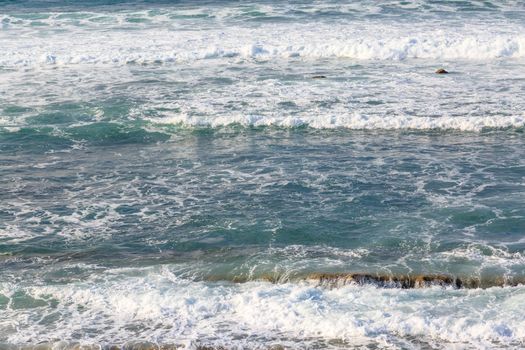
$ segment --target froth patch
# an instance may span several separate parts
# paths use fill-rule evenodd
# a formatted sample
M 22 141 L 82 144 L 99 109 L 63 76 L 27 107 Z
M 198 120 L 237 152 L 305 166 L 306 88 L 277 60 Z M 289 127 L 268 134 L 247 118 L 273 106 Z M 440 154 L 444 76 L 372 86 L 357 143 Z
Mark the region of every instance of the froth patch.
M 401 61 L 409 59 L 458 60 L 487 60 L 511 58 L 523 58 L 525 54 L 525 40 L 521 27 L 502 23 L 494 31 L 486 32 L 486 24 L 472 23 L 467 27 L 451 23 L 450 30 L 437 29 L 427 22 L 410 24 L 377 22 L 319 23 L 313 31 L 311 26 L 293 22 L 255 27 L 235 25 L 225 26 L 222 22 L 200 28 L 198 23 L 188 29 L 177 26 L 177 20 L 158 23 L 148 21 L 138 24 L 130 31 L 127 23 L 122 27 L 115 27 L 108 32 L 106 24 L 93 23 L 88 26 L 69 27 L 62 33 L 44 29 L 36 29 L 30 25 L 14 27 L 2 34 L 3 51 L 0 57 L 0 66 L 12 67 L 21 66 L 62 66 L 83 64 L 112 65 L 135 64 L 174 64 L 213 59 L 221 61 L 244 60 L 307 59 L 343 58 L 359 60 L 374 60 Z M 36 34 L 46 38 L 46 45 L 41 45 L 41 40 L 35 40 Z M 105 29 L 102 37 L 100 29 Z M 69 40 L 74 35 L 76 40 Z
M 155 123 L 164 124 L 175 124 L 190 127 L 210 127 L 214 128 L 226 126 L 237 125 L 248 127 L 265 127 L 269 126 L 289 128 L 306 127 L 317 129 L 336 129 L 367 130 L 451 130 L 479 132 L 488 129 L 522 128 L 525 124 L 525 116 L 497 116 L 483 117 L 479 116 L 465 117 L 422 117 L 398 115 L 369 116 L 357 113 L 350 113 L 345 115 L 289 116 L 278 117 L 272 116 L 251 115 L 247 116 L 240 115 L 224 116 L 213 118 L 199 117 L 184 115 L 174 115 L 164 118 L 149 119 Z
M 170 278 L 164 273 L 153 272 L 143 276 L 107 276 L 67 285 L 36 286 L 24 289 L 28 298 L 52 300 L 54 307 L 35 306 L 31 308 L 2 310 L 9 321 L 0 320 L 0 341 L 15 344 L 25 343 L 30 339 L 36 342 L 57 339 L 71 339 L 73 335 L 83 333 L 83 344 L 124 344 L 132 339 L 165 344 L 185 344 L 192 350 L 202 343 L 209 347 L 267 349 L 269 344 L 281 344 L 286 347 L 317 347 L 335 342 L 369 345 L 381 343 L 387 347 L 425 343 L 444 344 L 467 342 L 478 348 L 500 345 L 515 345 L 525 340 L 525 315 L 519 306 L 525 291 L 522 287 L 466 290 L 443 288 L 402 289 L 350 284 L 337 288 L 322 288 L 307 282 L 276 284 L 257 282 L 238 284 L 193 282 Z M 6 332 L 10 324 L 16 324 L 16 331 Z M 84 333 L 86 324 L 94 331 Z M 34 319 L 44 320 L 35 324 Z

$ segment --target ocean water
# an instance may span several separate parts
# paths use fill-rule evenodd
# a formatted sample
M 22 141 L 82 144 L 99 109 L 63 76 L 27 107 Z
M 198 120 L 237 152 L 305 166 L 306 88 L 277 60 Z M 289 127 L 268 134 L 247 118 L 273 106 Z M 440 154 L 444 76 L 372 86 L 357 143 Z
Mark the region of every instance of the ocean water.
M 519 349 L 525 344 L 525 1 L 509 1 L 241 1 L 8 0 L 0 2 L 0 349 L 154 349 Z M 450 74 L 433 73 L 444 67 Z

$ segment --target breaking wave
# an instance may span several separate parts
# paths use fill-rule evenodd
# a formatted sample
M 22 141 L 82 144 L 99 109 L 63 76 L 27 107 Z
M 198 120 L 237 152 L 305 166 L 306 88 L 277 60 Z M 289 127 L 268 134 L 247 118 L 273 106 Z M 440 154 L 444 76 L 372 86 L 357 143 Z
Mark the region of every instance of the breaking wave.
M 466 27 L 460 23 L 443 30 L 432 22 L 404 24 L 388 22 L 320 23 L 315 25 L 294 23 L 272 23 L 254 27 L 235 24 L 225 26 L 219 22 L 209 25 L 203 30 L 181 27 L 175 18 L 167 22 L 165 16 L 149 18 L 147 23 L 121 23 L 116 19 L 115 26 L 104 22 L 71 25 L 71 20 L 38 20 L 46 25 L 37 25 L 8 17 L 3 18 L 4 28 L 0 35 L 4 47 L 0 56 L 0 66 L 6 67 L 27 66 L 62 66 L 82 64 L 120 65 L 125 64 L 178 64 L 201 60 L 217 59 L 221 61 L 293 59 L 316 60 L 326 58 L 343 58 L 359 60 L 378 60 L 401 61 L 411 59 L 454 60 L 487 60 L 503 58 L 519 59 L 525 57 L 525 36 L 520 25 L 499 25 L 490 31 L 486 30 L 487 23 L 473 23 Z M 68 39 L 75 36 L 74 41 Z
M 6 284 L 0 286 L 1 300 L 7 300 L 7 308 L 2 311 L 6 317 L 0 322 L 0 329 L 5 341 L 12 344 L 73 339 L 82 333 L 82 343 L 123 344 L 133 339 L 153 340 L 159 343 L 184 344 L 187 348 L 196 349 L 199 343 L 218 347 L 263 349 L 274 343 L 285 346 L 323 344 L 328 348 L 337 343 L 350 341 L 354 344 L 378 344 L 384 347 L 404 347 L 416 338 L 418 344 L 435 342 L 471 344 L 475 348 L 489 348 L 495 344 L 515 346 L 525 341 L 525 316 L 520 306 L 525 295 L 523 286 L 499 288 L 460 290 L 439 287 L 416 289 L 379 288 L 373 285 L 344 284 L 339 288 L 326 288 L 307 282 L 276 284 L 265 282 L 252 282 L 240 284 L 220 284 L 184 281 L 178 278 L 165 268 L 142 275 L 129 269 L 110 271 L 107 275 L 68 285 L 35 286 L 13 290 Z M 21 305 L 25 305 L 25 312 L 20 312 Z M 32 319 L 45 320 L 36 324 Z
M 351 115 L 332 116 L 298 117 L 237 116 L 209 118 L 203 118 L 180 115 L 166 118 L 152 119 L 155 123 L 164 124 L 174 124 L 189 127 L 222 127 L 232 125 L 239 125 L 247 127 L 265 127 L 269 126 L 290 128 L 303 127 L 308 127 L 316 129 L 337 129 L 364 130 L 451 130 L 480 132 L 484 130 L 499 129 L 513 129 L 522 128 L 525 124 L 525 117 L 521 116 L 459 117 L 422 117 L 387 115 L 381 116 L 368 116 L 357 114 L 349 114 Z

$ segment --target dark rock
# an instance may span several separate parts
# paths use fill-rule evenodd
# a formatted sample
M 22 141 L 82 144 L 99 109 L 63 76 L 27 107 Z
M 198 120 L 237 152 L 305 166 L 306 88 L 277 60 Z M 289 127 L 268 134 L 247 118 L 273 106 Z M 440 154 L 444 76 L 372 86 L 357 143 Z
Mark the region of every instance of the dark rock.
M 344 286 L 348 284 L 361 285 L 373 285 L 383 288 L 400 288 L 404 289 L 413 288 L 426 288 L 434 286 L 449 287 L 456 289 L 488 288 L 498 286 L 510 286 L 525 285 L 525 277 L 499 276 L 470 277 L 466 276 L 454 276 L 443 274 L 391 274 L 369 273 L 333 273 L 317 272 L 319 273 L 295 274 L 263 273 L 259 275 L 251 276 L 245 274 L 236 276 L 220 275 L 212 275 L 204 278 L 208 281 L 230 281 L 236 283 L 243 283 L 251 281 L 260 281 L 272 283 L 284 283 L 305 280 L 315 283 L 319 286 L 331 288 L 336 288 Z M 121 349 L 124 350 L 158 350 L 156 349 Z
M 316 75 L 311 78 L 313 79 L 323 79 L 327 78 L 326 76 L 322 75 Z
M 457 289 L 462 288 L 462 281 L 446 275 L 420 275 L 416 276 L 400 275 L 380 275 L 357 273 L 316 273 L 308 275 L 306 279 L 316 281 L 321 286 L 326 286 L 330 288 L 343 286 L 347 284 L 368 285 L 373 285 L 385 288 L 400 288 L 404 289 L 413 288 L 424 288 L 432 286 L 439 286 L 446 287 L 450 286 Z
M 278 345 L 273 345 L 268 348 L 268 350 L 285 350 L 284 346 L 277 344 Z
M 186 346 L 183 345 L 171 344 L 164 344 L 160 345 L 160 350 L 177 350 L 182 349 Z
M 123 350 L 159 350 L 159 346 L 156 344 L 151 342 L 145 341 L 143 342 L 134 342 L 126 343 L 123 348 Z
M 444 70 L 446 69 L 441 68 L 435 71 L 437 72 L 434 73 L 439 74 L 448 74 L 448 71 Z
M 440 286 L 444 287 L 451 286 L 457 289 L 461 288 L 462 284 L 461 280 L 452 278 L 452 277 L 444 275 L 419 275 L 414 278 L 412 284 L 411 282 L 411 287 L 416 288 L 425 288 L 433 286 Z

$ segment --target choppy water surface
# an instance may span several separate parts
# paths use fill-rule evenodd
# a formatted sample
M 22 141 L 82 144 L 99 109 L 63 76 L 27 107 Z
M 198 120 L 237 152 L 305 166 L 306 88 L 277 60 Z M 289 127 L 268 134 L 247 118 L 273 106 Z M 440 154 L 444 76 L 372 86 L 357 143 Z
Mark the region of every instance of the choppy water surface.
M 442 349 L 517 348 L 525 346 L 525 157 L 525 5 L 522 1 L 312 2 L 238 2 L 12 1 L 0 3 L 0 328 L 0 348 L 98 346 L 133 344 L 243 349 L 294 348 L 414 348 Z M 442 66 L 451 72 L 445 76 L 433 73 Z

